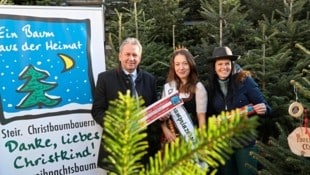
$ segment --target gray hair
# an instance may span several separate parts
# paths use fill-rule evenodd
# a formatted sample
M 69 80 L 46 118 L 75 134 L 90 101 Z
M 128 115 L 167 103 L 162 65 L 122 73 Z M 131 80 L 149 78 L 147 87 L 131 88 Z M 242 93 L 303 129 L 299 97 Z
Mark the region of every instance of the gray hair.
M 136 38 L 128 37 L 130 38 L 127 38 L 124 40 L 120 46 L 120 47 L 119 49 L 121 53 L 123 49 L 123 47 L 127 44 L 136 45 L 138 46 L 140 51 L 140 55 L 142 55 L 142 45 L 141 45 L 139 40 Z

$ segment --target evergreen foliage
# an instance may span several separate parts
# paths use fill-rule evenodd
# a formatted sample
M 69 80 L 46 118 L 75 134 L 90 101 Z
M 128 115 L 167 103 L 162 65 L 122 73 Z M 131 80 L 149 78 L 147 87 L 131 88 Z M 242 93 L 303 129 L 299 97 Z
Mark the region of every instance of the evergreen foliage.
M 283 9 L 284 3 L 283 5 L 283 0 L 259 0 L 261 1 L 253 0 L 240 0 L 240 2 L 246 6 L 248 10 L 248 19 L 254 22 L 257 22 L 262 19 L 261 18 L 263 15 L 267 17 L 269 19 L 274 15 L 274 11 L 277 9 Z
M 290 127 L 290 122 L 285 118 L 289 117 L 287 111 L 291 100 L 295 99 L 294 89 L 290 84 L 290 80 L 294 78 L 304 68 L 309 64 L 309 56 L 306 56 L 299 51 L 295 46 L 296 43 L 301 43 L 305 45 L 310 45 L 309 41 L 310 37 L 309 32 L 309 17 L 301 19 L 300 17 L 306 5 L 306 1 L 300 0 L 302 1 L 288 1 L 291 3 L 285 3 L 286 1 L 274 11 L 272 13 L 269 17 L 266 15 L 262 15 L 263 18 L 257 22 L 257 32 L 253 36 L 255 48 L 248 49 L 242 58 L 238 62 L 245 69 L 250 70 L 254 75 L 254 77 L 261 86 L 264 93 L 272 107 L 273 111 L 271 118 L 264 121 L 266 125 L 262 131 L 268 135 L 263 136 L 265 141 L 271 135 L 276 136 L 279 131 L 272 129 L 275 128 L 274 123 L 278 122 L 283 126 Z M 282 6 L 284 8 L 278 8 Z
M 309 103 L 310 99 L 310 58 L 310 51 L 301 45 L 297 43 L 295 46 L 301 50 L 305 55 L 309 55 L 304 57 L 308 58 L 305 60 L 307 61 L 301 64 L 303 65 L 299 65 L 297 66 L 302 66 L 303 69 L 302 69 L 301 73 L 296 75 L 293 80 L 290 81 L 290 84 L 296 87 L 297 91 L 304 97 L 308 100 Z M 305 101 L 304 101 L 305 103 L 307 102 Z M 309 106 L 310 106 L 310 105 L 306 105 Z
M 11 0 L 0 0 L 0 5 L 9 5 L 15 3 Z
M 119 95 L 119 99 L 110 102 L 110 106 L 108 110 L 104 119 L 104 134 L 103 136 L 105 147 L 110 154 L 107 161 L 114 165 L 115 173 L 119 175 L 124 174 L 138 174 L 139 170 L 144 166 L 138 162 L 145 153 L 145 149 L 147 148 L 147 142 L 142 140 L 146 137 L 146 133 L 141 130 L 142 125 L 137 122 L 142 117 L 142 113 L 138 114 L 141 110 L 140 106 L 135 103 L 136 98 L 130 98 L 130 92 L 128 91 L 127 95 Z M 144 103 L 140 97 L 140 104 L 142 105 Z
M 262 166 L 261 170 L 256 170 L 259 175 L 279 175 L 277 174 L 286 175 L 297 174 L 302 175 L 306 175 L 310 174 L 310 169 L 308 168 L 310 164 L 310 159 L 307 157 L 299 156 L 291 152 L 288 143 L 287 137 L 295 128 L 303 126 L 308 127 L 302 123 L 309 119 L 306 113 L 300 118 L 295 118 L 291 117 L 285 119 L 290 122 L 284 127 L 277 123 L 277 127 L 280 133 L 280 135 L 276 138 L 271 136 L 267 144 L 265 144 L 259 140 L 256 144 L 259 150 L 259 153 L 251 153 L 253 157 L 259 161 Z M 305 109 L 310 109 L 310 90 L 310 64 L 308 63 L 306 67 L 302 71 L 302 73 L 296 75 L 293 80 L 290 81 L 290 84 L 295 87 L 296 101 L 301 102 Z M 306 57 L 309 58 L 310 52 L 305 48 L 302 45 L 296 44 L 296 47 L 299 48 Z M 298 93 L 299 93 L 302 98 L 298 98 Z
M 167 46 L 174 48 L 173 45 L 173 38 L 172 34 L 173 30 L 173 27 L 175 27 L 175 32 L 178 32 L 183 25 L 183 20 L 185 15 L 188 11 L 190 9 L 183 9 L 179 7 L 179 0 L 156 0 L 158 1 L 151 0 L 147 0 L 143 3 L 141 3 L 141 5 L 143 9 L 147 9 L 145 16 L 148 19 L 153 19 L 154 23 L 154 26 L 152 26 L 151 32 L 149 36 L 156 36 L 155 41 L 163 44 L 167 43 Z M 174 38 L 177 39 L 179 38 Z
M 119 99 L 112 101 L 104 119 L 104 133 L 103 138 L 105 141 L 105 146 L 111 154 L 106 161 L 114 165 L 114 170 L 108 174 L 128 175 L 133 174 L 152 175 L 199 174 L 214 173 L 219 164 L 223 164 L 233 152 L 234 148 L 239 148 L 245 145 L 251 140 L 255 139 L 257 135 L 256 128 L 259 124 L 256 116 L 249 118 L 246 117 L 247 113 L 241 113 L 238 109 L 229 113 L 223 113 L 219 116 L 209 118 L 208 123 L 208 129 L 196 130 L 196 143 L 188 142 L 179 137 L 174 143 L 165 145 L 164 152 L 158 152 L 155 157 L 150 158 L 149 167 L 143 168 L 139 160 L 146 152 L 147 143 L 142 140 L 146 137 L 145 130 L 146 124 L 142 122 L 137 122 L 145 115 L 140 112 L 144 109 L 140 106 L 143 104 L 141 97 L 138 105 L 128 91 L 127 94 L 119 94 Z M 206 162 L 209 168 L 198 166 L 202 164 L 197 164 L 197 160 L 200 160 L 200 163 Z
M 150 1 L 148 5 L 133 1 L 129 1 L 127 8 L 123 7 L 120 10 L 114 8 L 115 14 L 109 17 L 111 20 L 109 21 L 107 38 L 108 44 L 111 48 L 106 58 L 107 60 L 107 69 L 110 69 L 118 65 L 118 58 L 119 46 L 124 39 L 128 37 L 137 37 L 140 41 L 143 47 L 141 66 L 144 69 L 153 74 L 157 77 L 158 92 L 161 92 L 162 84 L 165 83 L 166 76 L 165 72 L 168 72 L 170 55 L 173 51 L 172 41 L 168 42 L 165 36 L 159 36 L 159 32 L 166 36 L 167 32 L 159 31 L 159 27 L 166 29 L 168 24 L 169 24 L 172 30 L 172 25 L 177 17 L 177 15 L 182 15 L 182 11 L 178 10 L 178 6 L 176 6 L 176 1 L 165 1 L 166 5 L 162 10 L 164 10 L 166 15 L 166 21 L 154 18 L 153 16 L 158 16 L 164 14 L 160 11 L 156 10 L 156 6 L 158 9 L 158 4 L 152 4 L 156 1 Z M 143 7 L 147 8 L 149 12 L 147 15 L 143 9 Z M 133 10 L 135 6 L 138 10 Z M 138 25 L 134 27 L 136 21 Z
M 271 137 L 267 145 L 259 141 L 256 144 L 259 150 L 259 153 L 251 153 L 252 156 L 259 161 L 263 168 L 257 171 L 258 175 L 290 175 L 295 174 L 302 175 L 306 175 L 310 174 L 309 163 L 310 165 L 310 159 L 305 157 L 299 156 L 291 152 L 287 142 L 288 132 L 282 129 L 281 125 L 277 124 L 279 131 L 280 129 L 280 134 L 278 138 Z

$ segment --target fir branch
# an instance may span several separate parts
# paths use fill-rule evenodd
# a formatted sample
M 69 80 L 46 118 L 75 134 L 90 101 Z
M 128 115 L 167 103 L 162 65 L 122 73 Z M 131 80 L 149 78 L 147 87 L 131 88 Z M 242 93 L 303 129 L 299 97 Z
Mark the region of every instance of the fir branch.
M 257 146 L 259 150 L 259 154 L 255 153 L 250 154 L 264 167 L 258 171 L 258 175 L 277 174 L 287 175 L 296 174 L 305 175 L 310 174 L 310 169 L 309 171 L 308 165 L 310 164 L 310 160 L 307 158 L 293 154 L 290 150 L 287 142 L 287 138 L 288 134 L 283 130 L 281 126 L 277 123 L 278 128 L 280 132 L 278 139 L 270 137 L 268 145 L 264 144 L 261 142 L 257 142 Z
M 165 153 L 163 157 L 158 155 L 151 165 L 149 171 L 145 174 L 181 174 L 185 171 L 189 172 L 189 174 L 204 174 L 211 171 L 207 168 L 200 167 L 196 160 L 206 162 L 208 166 L 216 170 L 219 164 L 224 164 L 225 162 L 234 151 L 234 148 L 239 148 L 245 145 L 247 145 L 249 140 L 254 140 L 257 134 L 255 130 L 258 125 L 257 117 L 248 118 L 240 115 L 238 111 L 233 111 L 228 115 L 228 113 L 224 113 L 217 117 L 209 117 L 207 133 L 205 130 L 196 130 L 197 142 L 193 144 L 182 139 L 178 139 L 173 143 L 165 147 Z M 155 171 L 152 167 L 156 165 L 160 165 Z M 227 116 L 229 116 L 229 120 Z
M 148 135 L 144 132 L 145 128 L 141 130 L 141 125 L 137 121 L 143 117 L 143 114 L 138 115 L 143 108 L 136 105 L 136 99 L 131 97 L 129 91 L 126 92 L 128 93 L 124 94 L 119 93 L 119 99 L 110 102 L 110 106 L 108 110 L 104 119 L 104 133 L 103 138 L 104 142 L 104 146 L 109 153 L 108 159 L 106 161 L 110 163 L 114 166 L 111 174 L 115 173 L 119 175 L 132 174 L 137 174 L 143 166 L 139 161 L 146 153 L 145 149 L 146 150 L 148 146 L 146 141 L 142 141 Z M 140 104 L 143 105 L 143 101 L 140 97 Z
M 247 144 L 251 140 L 255 140 L 257 135 L 256 128 L 258 125 L 258 120 L 257 116 L 247 118 L 245 114 L 241 114 L 239 110 L 233 111 L 209 118 L 208 123 L 208 129 L 196 129 L 195 133 L 197 140 L 195 143 L 187 142 L 181 137 L 177 138 L 176 141 L 165 146 L 164 152 L 158 152 L 155 157 L 150 158 L 149 166 L 145 168 L 139 161 L 146 152 L 147 144 L 144 140 L 146 136 L 144 124 L 137 122 L 144 116 L 141 114 L 143 101 L 141 97 L 138 106 L 135 99 L 131 97 L 129 91 L 125 94 L 119 94 L 119 99 L 112 101 L 104 119 L 104 130 L 103 139 L 106 150 L 110 153 L 108 157 L 105 161 L 113 166 L 112 170 L 108 174 L 127 175 L 135 174 L 148 175 L 160 175 L 190 174 L 205 175 L 207 172 L 213 174 L 217 171 L 217 167 L 225 162 L 234 151 L 234 148 L 239 148 Z

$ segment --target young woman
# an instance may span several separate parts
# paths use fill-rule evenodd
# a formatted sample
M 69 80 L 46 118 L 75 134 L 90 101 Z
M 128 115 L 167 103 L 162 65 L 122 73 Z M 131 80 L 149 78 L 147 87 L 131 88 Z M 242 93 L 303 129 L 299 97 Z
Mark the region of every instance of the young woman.
M 173 54 L 172 58 L 170 62 L 170 66 L 167 78 L 167 83 L 164 85 L 163 96 L 169 95 L 169 91 L 170 92 L 177 90 L 184 103 L 183 106 L 176 109 L 170 113 L 172 115 L 167 120 L 163 120 L 161 125 L 164 136 L 164 142 L 173 142 L 176 138 L 178 134 L 183 135 L 186 139 L 186 135 L 182 134 L 182 127 L 192 128 L 199 127 L 201 128 L 205 126 L 206 122 L 207 98 L 207 94 L 206 90 L 204 86 L 199 80 L 196 65 L 194 58 L 190 52 L 186 48 L 176 49 L 176 50 Z M 182 120 L 183 123 L 182 126 L 176 121 L 175 117 L 182 117 L 178 121 Z M 181 114 L 176 116 L 176 113 Z

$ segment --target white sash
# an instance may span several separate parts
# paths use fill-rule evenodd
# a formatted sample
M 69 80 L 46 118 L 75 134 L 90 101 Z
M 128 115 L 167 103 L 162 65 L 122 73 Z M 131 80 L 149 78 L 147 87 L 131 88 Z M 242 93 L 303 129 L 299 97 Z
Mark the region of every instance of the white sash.
M 195 132 L 193 123 L 188 113 L 184 107 L 183 105 L 173 109 L 170 113 L 175 124 L 182 137 L 184 137 L 186 141 L 191 140 L 193 145 L 193 147 L 196 142 L 196 137 L 194 132 Z M 164 95 L 166 96 L 174 92 L 175 91 L 177 91 L 175 81 L 167 83 L 164 86 Z M 202 161 L 201 162 L 196 154 L 194 158 L 198 166 L 202 168 L 207 168 L 208 166 L 208 164 Z
M 183 105 L 173 109 L 170 113 L 175 124 L 182 137 L 184 137 L 187 142 L 190 139 L 194 144 L 196 141 L 194 130 L 194 126 L 188 113 L 184 107 Z M 166 96 L 171 94 L 172 93 L 177 90 L 176 87 L 175 82 L 169 82 L 171 83 L 166 83 L 164 86 L 164 92 Z

